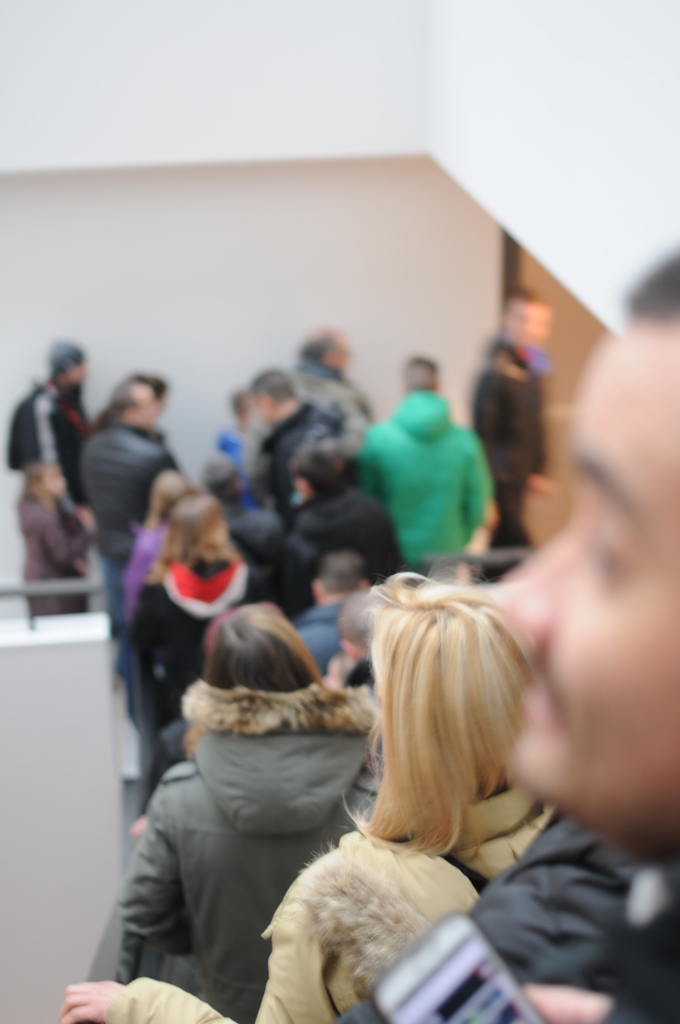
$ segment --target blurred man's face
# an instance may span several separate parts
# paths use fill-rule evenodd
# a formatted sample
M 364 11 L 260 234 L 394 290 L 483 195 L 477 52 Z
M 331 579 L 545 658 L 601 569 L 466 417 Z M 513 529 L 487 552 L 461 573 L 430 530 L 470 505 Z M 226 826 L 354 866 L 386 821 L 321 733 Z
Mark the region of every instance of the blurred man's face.
M 526 696 L 526 722 L 515 756 L 520 782 L 637 853 L 649 856 L 680 852 L 680 401 L 680 324 L 665 326 L 637 323 L 622 340 L 609 339 L 600 346 L 585 375 L 573 436 L 574 453 L 580 471 L 571 523 L 529 564 L 509 601 L 509 614 L 536 641 L 537 679 Z
M 541 302 L 528 302 L 521 299 L 513 299 L 507 305 L 503 315 L 502 326 L 503 332 L 510 342 L 519 346 L 526 346 L 531 345 L 541 347 L 545 346 L 551 331 L 553 316 L 552 308 Z
M 336 369 L 342 373 L 347 369 L 350 359 L 350 351 L 348 342 L 344 335 L 337 333 L 334 336 L 334 348 L 323 357 L 323 363 Z
M 53 380 L 59 390 L 65 392 L 71 391 L 81 386 L 87 375 L 88 371 L 87 362 L 83 361 L 82 362 L 57 375 Z
M 502 325 L 503 332 L 509 341 L 516 345 L 522 345 L 526 343 L 527 331 L 530 319 L 531 303 L 518 299 L 512 299 L 507 305 L 503 314 Z
M 123 416 L 124 421 L 143 430 L 152 431 L 162 407 L 153 390 L 149 385 L 139 383 L 135 385 L 133 390 L 134 404 L 126 410 Z
M 524 344 L 543 348 L 548 342 L 552 328 L 553 314 L 551 307 L 540 302 L 529 304 L 525 329 Z
M 264 422 L 270 425 L 275 425 L 277 417 L 278 406 L 269 395 L 262 393 L 256 393 L 253 399 L 253 406 Z

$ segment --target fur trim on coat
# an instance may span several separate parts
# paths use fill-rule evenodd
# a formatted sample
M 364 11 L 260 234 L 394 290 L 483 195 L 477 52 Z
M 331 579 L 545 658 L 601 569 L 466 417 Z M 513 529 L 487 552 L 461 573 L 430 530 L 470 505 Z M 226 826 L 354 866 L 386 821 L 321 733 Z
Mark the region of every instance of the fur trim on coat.
M 213 732 L 235 732 L 245 735 L 258 736 L 276 732 L 316 732 L 323 731 L 368 734 L 377 718 L 377 710 L 368 688 L 334 691 L 317 682 L 297 691 L 282 693 L 256 691 L 241 687 L 225 690 L 209 685 L 200 679 L 186 691 L 182 701 L 183 717 L 192 724 Z
M 321 857 L 300 876 L 293 900 L 301 906 L 309 929 L 319 943 L 327 962 L 333 965 L 341 962 L 350 976 L 358 998 L 368 999 L 374 978 L 415 938 L 429 927 L 428 921 L 404 896 L 394 879 L 371 870 L 351 859 L 337 857 Z

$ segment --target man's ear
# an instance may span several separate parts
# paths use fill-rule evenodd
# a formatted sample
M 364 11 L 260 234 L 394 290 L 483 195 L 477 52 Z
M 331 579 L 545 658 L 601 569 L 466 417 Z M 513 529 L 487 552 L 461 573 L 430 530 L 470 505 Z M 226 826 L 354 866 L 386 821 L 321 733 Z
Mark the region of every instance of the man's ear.
M 325 589 L 321 580 L 316 578 L 311 581 L 311 587 L 315 603 L 320 604 L 326 595 Z
M 355 664 L 364 659 L 366 655 L 365 651 L 351 641 L 341 638 L 340 645 L 342 649 L 350 658 Z
M 369 579 L 362 579 L 359 583 L 357 589 L 362 590 L 366 590 L 370 589 L 371 585 Z

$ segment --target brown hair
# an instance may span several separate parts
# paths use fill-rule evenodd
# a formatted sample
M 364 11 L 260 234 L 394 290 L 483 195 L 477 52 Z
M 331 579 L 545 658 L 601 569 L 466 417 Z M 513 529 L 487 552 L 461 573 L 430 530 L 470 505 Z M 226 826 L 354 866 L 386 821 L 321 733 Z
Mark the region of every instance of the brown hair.
M 219 623 L 213 643 L 205 665 L 204 678 L 209 685 L 223 689 L 241 686 L 249 689 L 270 692 L 289 692 L 300 689 L 320 680 L 321 674 L 313 657 L 297 631 L 279 610 L 269 605 L 245 605 Z
M 179 562 L 192 568 L 201 560 L 211 563 L 223 561 L 232 562 L 240 560 L 240 556 L 229 540 L 228 530 L 219 501 L 214 497 L 203 494 L 188 494 L 177 501 L 169 515 L 169 527 L 160 556 L 152 568 L 147 583 L 162 583 L 170 563 Z
M 167 521 L 174 505 L 182 498 L 189 494 L 197 493 L 196 489 L 180 474 L 174 470 L 164 470 L 155 477 L 151 488 L 147 516 L 143 526 L 147 529 L 153 529 Z
M 378 600 L 374 616 L 371 658 L 381 703 L 382 782 L 371 816 L 357 823 L 362 833 L 380 843 L 403 841 L 400 846 L 437 855 L 456 849 L 471 806 L 506 787 L 509 756 L 520 727 L 522 694 L 530 671 L 523 649 L 505 621 L 500 607 L 483 591 L 429 580 L 412 573 L 401 573 L 372 590 Z

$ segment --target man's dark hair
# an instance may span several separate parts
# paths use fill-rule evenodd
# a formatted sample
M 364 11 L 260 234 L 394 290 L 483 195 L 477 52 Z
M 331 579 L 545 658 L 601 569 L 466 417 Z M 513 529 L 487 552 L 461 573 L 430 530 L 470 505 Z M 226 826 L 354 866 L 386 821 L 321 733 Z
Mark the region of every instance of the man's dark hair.
M 251 391 L 254 395 L 259 394 L 266 394 L 275 402 L 280 404 L 296 396 L 289 376 L 281 370 L 272 369 L 263 372 L 254 379 L 251 386 Z
M 231 408 L 234 414 L 237 418 L 243 415 L 248 411 L 248 407 L 252 399 L 252 392 L 248 390 L 237 390 L 231 395 L 230 400 Z
M 202 480 L 205 490 L 222 502 L 231 502 L 239 499 L 240 492 L 238 468 L 232 459 L 225 454 L 219 453 L 211 457 L 203 468 Z
M 544 301 L 538 293 L 532 289 L 521 285 L 515 285 L 506 294 L 503 305 L 505 309 L 511 302 L 523 302 L 532 304 L 537 303 L 542 303 Z
M 358 589 L 363 581 L 367 580 L 366 561 L 360 553 L 351 549 L 345 549 L 326 553 L 319 560 L 316 571 L 315 576 L 322 584 L 327 593 L 340 594 L 348 594 Z
M 318 363 L 322 362 L 324 357 L 337 349 L 337 342 L 331 333 L 324 333 L 313 337 L 304 342 L 300 349 L 299 354 L 300 359 Z
M 318 497 L 331 493 L 336 489 L 344 474 L 346 461 L 335 439 L 327 438 L 314 442 L 309 442 L 301 446 L 292 458 L 290 466 L 293 475 L 301 478 L 308 482 Z
M 162 401 L 167 394 L 169 389 L 169 383 L 159 375 L 141 374 L 135 374 L 131 377 L 131 381 L 139 383 L 146 384 L 151 387 L 157 400 Z
M 152 387 L 149 383 L 134 377 L 126 380 L 119 385 L 113 392 L 110 403 L 107 410 L 110 422 L 120 419 L 127 409 L 137 407 L 137 402 L 135 396 L 136 389 L 141 386 Z
M 632 319 L 647 319 L 665 321 L 680 319 L 680 253 L 677 253 L 656 266 L 644 276 L 628 295 L 627 303 L 629 314 Z
M 430 358 L 417 356 L 408 360 L 404 369 L 404 381 L 408 391 L 427 390 L 436 390 L 438 386 L 439 372 L 438 365 Z

